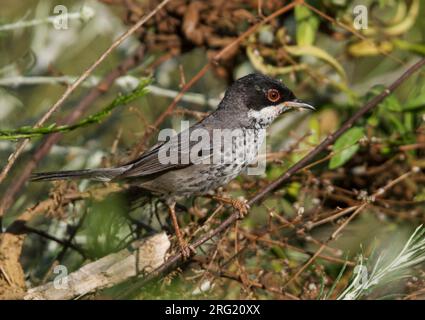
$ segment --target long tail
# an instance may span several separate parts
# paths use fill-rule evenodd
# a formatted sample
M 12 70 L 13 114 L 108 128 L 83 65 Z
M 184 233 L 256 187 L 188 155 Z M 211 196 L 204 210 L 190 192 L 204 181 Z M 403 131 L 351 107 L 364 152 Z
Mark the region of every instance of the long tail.
M 33 174 L 30 179 L 32 181 L 49 181 L 71 179 L 89 179 L 97 181 L 103 181 L 105 182 L 110 181 L 120 175 L 128 169 L 124 167 L 118 167 L 116 168 L 112 168 L 90 169 L 82 170 L 62 171 L 39 173 Z

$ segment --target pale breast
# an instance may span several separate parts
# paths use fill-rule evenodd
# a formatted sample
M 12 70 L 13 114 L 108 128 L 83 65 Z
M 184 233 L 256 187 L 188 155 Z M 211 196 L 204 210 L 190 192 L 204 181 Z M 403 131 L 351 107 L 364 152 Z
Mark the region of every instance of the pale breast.
M 251 130 L 243 129 L 244 136 L 243 139 L 236 139 L 230 154 L 224 155 L 223 153 L 224 149 L 214 151 L 219 153 L 219 157 L 211 157 L 209 164 L 194 164 L 182 169 L 176 170 L 172 170 L 150 181 L 142 182 L 141 186 L 159 195 L 167 197 L 169 196 L 178 197 L 182 196 L 203 195 L 225 185 L 239 175 L 244 168 L 255 160 L 258 154 L 258 151 L 265 138 L 265 130 L 257 128 Z M 221 162 L 216 160 L 221 158 Z

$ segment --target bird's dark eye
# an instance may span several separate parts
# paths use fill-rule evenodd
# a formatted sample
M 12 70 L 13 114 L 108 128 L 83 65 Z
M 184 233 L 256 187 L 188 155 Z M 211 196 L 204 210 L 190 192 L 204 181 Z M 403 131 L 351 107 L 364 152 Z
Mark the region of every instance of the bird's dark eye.
M 278 90 L 274 89 L 269 89 L 267 92 L 267 99 L 272 102 L 277 102 L 280 98 L 280 94 Z

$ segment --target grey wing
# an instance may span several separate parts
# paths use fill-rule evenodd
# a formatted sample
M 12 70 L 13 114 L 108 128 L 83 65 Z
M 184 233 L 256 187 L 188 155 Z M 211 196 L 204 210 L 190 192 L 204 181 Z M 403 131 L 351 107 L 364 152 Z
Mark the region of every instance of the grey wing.
M 207 159 L 212 156 L 211 140 L 206 141 L 206 137 L 202 142 L 202 145 L 199 145 L 199 140 L 191 141 L 190 134 L 195 130 L 200 129 L 204 134 L 208 134 L 208 140 L 212 135 L 210 130 L 200 124 L 198 124 L 170 138 L 167 142 L 159 143 L 136 159 L 129 163 L 123 166 L 129 168 L 115 179 L 147 177 L 153 175 L 161 174 L 173 169 L 181 169 Z M 202 149 L 201 154 L 197 154 L 195 161 L 190 153 L 197 144 L 196 150 Z

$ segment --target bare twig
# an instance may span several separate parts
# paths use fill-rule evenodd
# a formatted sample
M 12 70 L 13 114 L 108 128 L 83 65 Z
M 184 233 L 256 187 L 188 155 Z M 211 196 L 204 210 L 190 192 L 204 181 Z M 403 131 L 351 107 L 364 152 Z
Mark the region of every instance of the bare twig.
M 282 176 L 271 183 L 255 194 L 248 202 L 249 205 L 259 204 L 265 196 L 282 186 L 285 183 L 297 172 L 310 163 L 319 154 L 324 151 L 330 146 L 359 119 L 374 108 L 380 103 L 414 73 L 425 65 L 425 57 L 407 69 L 404 73 L 382 92 L 370 100 L 349 119 L 335 132 L 331 134 L 321 143 L 298 162 L 286 171 Z M 197 248 L 207 241 L 220 234 L 234 224 L 238 217 L 238 212 L 235 212 L 225 220 L 216 228 L 208 232 L 191 244 L 192 247 Z M 171 269 L 183 258 L 180 253 L 171 257 L 161 266 L 149 275 L 143 278 L 142 284 Z M 321 252 L 316 252 L 314 258 L 318 256 Z M 347 221 L 356 215 L 353 213 Z M 362 204 L 357 210 L 361 211 Z
M 60 239 L 42 230 L 39 230 L 34 228 L 27 225 L 23 225 L 23 231 L 28 233 L 32 233 L 37 235 L 41 237 L 58 243 L 66 248 L 70 248 L 74 250 L 80 254 L 83 258 L 86 258 L 86 255 L 82 249 L 71 242 L 69 241 Z
M 203 77 L 213 64 L 217 64 L 223 56 L 225 56 L 229 51 L 239 44 L 245 39 L 258 30 L 259 27 L 266 23 L 287 12 L 300 3 L 300 0 L 296 0 L 283 7 L 252 26 L 233 41 L 226 46 L 215 55 L 195 76 L 185 83 L 178 95 L 173 100 L 163 113 L 157 118 L 153 125 L 153 128 L 158 128 L 161 123 L 170 115 L 172 114 L 178 103 L 183 97 L 186 92 L 198 81 Z M 146 133 L 139 144 L 134 147 L 131 157 L 139 155 L 141 151 L 145 148 L 145 144 L 149 135 L 153 132 L 148 129 Z
M 143 57 L 146 49 L 141 45 L 132 56 L 126 59 L 116 68 L 109 73 L 96 87 L 92 88 L 89 92 L 73 110 L 61 124 L 72 124 L 76 122 L 90 106 L 92 106 L 96 99 L 107 91 L 117 78 L 124 74 L 130 69 L 139 64 Z M 39 162 L 47 155 L 52 147 L 60 140 L 63 135 L 60 133 L 56 133 L 48 136 L 34 152 L 30 160 L 26 163 L 25 167 L 21 170 L 19 175 L 7 189 L 0 201 L 0 221 L 5 212 L 13 202 L 15 197 L 24 185 L 31 173 L 36 167 Z
M 285 285 L 286 286 L 297 278 L 321 253 L 326 247 L 328 243 L 335 239 L 341 232 L 360 212 L 367 207 L 369 203 L 365 200 L 361 205 L 351 208 L 356 208 L 352 215 L 345 220 L 329 237 L 319 248 L 316 252 L 296 273 L 289 279 Z M 403 174 L 402 175 L 386 184 L 384 187 L 380 188 L 370 197 L 370 201 L 375 201 L 377 197 L 381 196 L 392 187 L 398 183 L 404 180 L 413 174 L 416 170 L 414 167 L 413 169 Z
M 301 160 L 294 165 L 283 175 L 256 194 L 250 201 L 251 204 L 257 202 L 267 194 L 273 191 L 286 182 L 287 182 L 292 175 L 307 165 L 319 154 L 327 149 L 331 145 L 344 133 L 353 126 L 353 124 L 374 108 L 380 103 L 405 81 L 408 78 L 415 72 L 419 70 L 425 63 L 425 59 L 422 59 L 410 67 L 395 81 L 383 91 L 381 93 L 370 100 L 349 119 L 335 132 L 331 134 Z
M 14 87 L 45 84 L 52 85 L 71 85 L 77 78 L 70 76 L 58 76 L 54 77 L 48 76 L 16 76 L 14 77 L 0 78 L 0 86 L 7 86 Z M 186 92 L 180 101 L 201 105 L 207 105 L 212 108 L 214 108 L 219 104 L 220 100 L 219 98 L 208 98 L 205 94 L 190 92 Z M 180 92 L 155 85 L 149 85 L 148 88 L 150 93 L 157 96 L 171 98 L 175 98 Z M 139 79 L 133 76 L 125 75 L 116 79 L 114 84 L 122 88 L 128 88 L 128 81 L 139 83 Z M 100 84 L 100 78 L 96 76 L 91 76 L 80 86 L 90 88 Z
M 10 24 L 0 25 L 0 32 L 10 31 L 24 28 L 33 27 L 42 24 L 50 24 L 54 25 L 57 20 L 60 16 L 56 15 L 52 15 L 54 16 L 49 16 L 44 18 L 31 20 L 21 20 Z M 93 8 L 87 6 L 83 6 L 78 12 L 71 12 L 66 14 L 66 18 L 69 20 L 78 20 L 87 21 L 91 19 L 95 14 L 95 12 Z
M 24 274 L 20 262 L 20 258 L 24 241 L 29 230 L 26 223 L 38 215 L 52 210 L 56 210 L 58 206 L 62 206 L 74 201 L 90 198 L 102 199 L 109 194 L 122 189 L 111 183 L 107 188 L 97 188 L 89 190 L 85 192 L 81 192 L 67 193 L 61 200 L 59 204 L 57 200 L 58 199 L 50 198 L 39 203 L 21 213 L 14 222 L 9 225 L 5 232 L 0 233 L 0 266 L 10 277 L 10 282 L 13 283 L 14 287 L 21 288 L 25 288 Z M 58 239 L 51 238 L 51 240 L 57 241 Z
M 106 58 L 110 53 L 132 35 L 152 17 L 167 4 L 171 0 L 163 0 L 157 7 L 148 14 L 142 18 L 134 25 L 114 41 L 110 47 L 76 80 L 73 84 L 69 86 L 65 92 L 55 104 L 38 120 L 34 127 L 37 128 L 43 125 L 59 108 L 75 89 L 86 80 L 89 76 Z M 30 140 L 26 139 L 20 142 L 14 152 L 9 157 L 6 165 L 0 174 L 0 183 L 2 183 L 18 158 L 25 148 L 25 147 Z M 0 216 L 2 216 L 2 211 L 0 211 Z
M 261 190 L 248 201 L 250 205 L 258 203 L 268 194 L 278 188 L 289 179 L 298 171 L 314 160 L 317 155 L 324 151 L 340 136 L 353 125 L 353 123 L 369 111 L 375 107 L 386 97 L 390 94 L 410 76 L 421 67 L 425 64 L 424 58 L 412 66 L 384 91 L 367 103 L 334 133 L 329 136 L 319 145 L 300 161 L 293 166 L 284 174 L 279 178 Z M 369 203 L 365 201 L 355 208 L 355 212 L 338 227 L 307 262 L 302 266 L 286 284 L 286 285 L 298 277 L 317 257 L 321 256 L 322 251 L 326 248 L 327 243 L 335 238 Z M 192 243 L 193 248 L 199 247 L 207 241 L 218 235 L 232 226 L 237 219 L 238 215 L 236 211 L 216 228 L 208 232 Z M 132 285 L 138 287 L 142 284 L 168 271 L 182 261 L 182 255 L 177 253 L 152 272 L 142 277 L 139 282 Z M 74 288 L 71 290 L 63 290 L 70 297 L 74 297 L 79 293 L 83 292 L 83 294 L 118 283 L 125 280 L 121 277 L 112 281 L 108 281 L 103 278 L 95 286 L 91 286 L 87 289 L 84 285 L 85 289 L 80 292 Z M 381 196 L 387 190 L 397 183 L 410 176 L 414 170 L 411 171 L 390 182 L 384 187 L 375 192 L 373 198 Z M 56 296 L 59 290 L 51 290 L 53 284 L 48 284 L 44 292 L 49 292 Z M 50 298 L 50 296 L 42 295 L 38 297 L 35 292 L 28 294 L 27 298 Z M 104 259 L 109 261 L 111 255 L 93 263 L 95 264 Z M 134 273 L 134 269 L 130 274 L 135 277 L 139 272 Z M 80 269 L 77 273 L 83 269 Z M 42 290 L 41 288 L 36 290 Z
M 300 268 L 298 270 L 285 284 L 284 287 L 285 287 L 296 279 L 297 279 L 300 274 L 306 270 L 308 266 L 312 264 L 321 254 L 324 249 L 326 248 L 328 243 L 336 238 L 343 229 L 366 207 L 367 203 L 366 202 L 361 205 L 357 207 L 353 214 L 340 225 L 331 235 L 319 248 L 311 258 Z

